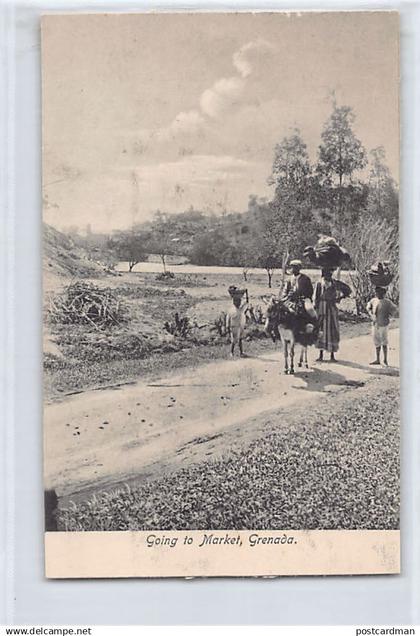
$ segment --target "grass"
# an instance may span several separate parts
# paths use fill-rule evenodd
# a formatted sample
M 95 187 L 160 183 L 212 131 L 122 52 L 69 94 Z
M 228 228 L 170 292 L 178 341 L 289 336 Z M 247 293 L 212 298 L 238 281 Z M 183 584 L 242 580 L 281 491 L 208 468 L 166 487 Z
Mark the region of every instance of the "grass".
M 63 355 L 46 354 L 44 368 L 44 394 L 46 400 L 56 399 L 75 392 L 133 381 L 171 371 L 188 366 L 195 366 L 212 360 L 221 359 L 228 356 L 227 340 L 208 328 L 195 330 L 188 338 L 173 337 L 164 331 L 163 325 L 166 320 L 172 321 L 175 312 L 192 317 L 196 316 L 199 324 L 207 322 L 211 325 L 213 320 L 229 302 L 226 290 L 229 284 L 244 285 L 240 277 L 231 274 L 179 275 L 168 281 L 158 282 L 153 274 L 126 274 L 120 277 L 111 277 L 101 281 L 96 279 L 95 284 L 113 287 L 129 310 L 129 323 L 99 332 L 85 325 L 50 325 L 51 335 Z M 368 322 L 356 318 L 346 310 L 342 315 L 342 337 L 346 338 L 368 333 L 370 328 Z M 272 348 L 271 340 L 260 338 L 261 333 L 255 333 L 245 346 L 247 353 L 253 356 Z M 252 298 L 257 299 L 267 290 L 264 276 L 253 275 L 247 284 Z
M 185 468 L 152 481 L 100 494 L 58 510 L 58 529 L 70 531 L 110 530 L 267 529 L 394 529 L 399 526 L 399 394 L 398 383 L 391 378 L 385 385 L 382 377 L 380 386 L 375 380 L 357 391 L 357 400 L 353 390 L 340 395 L 329 396 L 306 412 L 301 411 L 291 417 L 283 418 L 280 412 L 270 417 L 271 424 L 278 424 L 278 430 L 251 442 L 246 448 L 233 448 L 217 459 Z
M 44 384 L 45 398 L 52 400 L 76 392 L 118 384 L 132 382 L 140 379 L 156 377 L 187 367 L 192 367 L 212 361 L 229 358 L 229 346 L 224 338 L 214 337 L 212 344 L 204 343 L 198 346 L 196 342 L 179 339 L 172 345 L 167 345 L 166 351 L 142 349 L 141 342 L 136 350 L 134 341 L 132 357 L 121 355 L 116 359 L 109 359 L 110 349 L 105 343 L 107 360 L 95 359 L 101 349 L 95 333 L 91 346 L 93 351 L 84 360 L 80 356 L 80 341 L 75 340 L 72 345 L 74 352 L 79 348 L 79 358 L 53 359 L 51 366 L 44 371 Z M 270 338 L 248 340 L 243 346 L 247 355 L 255 356 L 274 349 Z M 370 324 L 364 321 L 359 323 L 342 323 L 341 334 L 343 338 L 349 338 L 370 333 Z M 86 329 L 80 337 L 86 337 Z

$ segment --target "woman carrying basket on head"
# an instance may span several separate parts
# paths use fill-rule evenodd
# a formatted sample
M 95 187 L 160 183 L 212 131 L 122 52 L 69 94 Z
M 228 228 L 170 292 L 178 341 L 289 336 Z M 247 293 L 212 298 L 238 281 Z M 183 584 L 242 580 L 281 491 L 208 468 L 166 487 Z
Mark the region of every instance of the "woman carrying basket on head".
M 323 352 L 326 351 L 330 353 L 330 360 L 335 361 L 335 353 L 339 350 L 340 332 L 337 304 L 344 298 L 350 296 L 351 290 L 349 286 L 342 282 L 332 278 L 333 269 L 321 269 L 322 279 L 316 286 L 314 304 L 319 320 L 319 334 L 317 346 L 320 351 L 317 361 L 323 361 Z

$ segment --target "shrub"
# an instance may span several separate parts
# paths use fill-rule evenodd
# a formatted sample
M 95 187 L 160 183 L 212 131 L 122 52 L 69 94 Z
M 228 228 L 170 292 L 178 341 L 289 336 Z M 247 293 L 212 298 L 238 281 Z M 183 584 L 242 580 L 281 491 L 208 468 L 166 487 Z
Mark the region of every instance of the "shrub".
M 351 255 L 354 269 L 348 273 L 355 293 L 356 310 L 359 315 L 366 312 L 366 305 L 374 293 L 374 289 L 368 274 L 370 267 L 377 261 L 389 261 L 394 278 L 389 288 L 388 296 L 396 303 L 399 299 L 399 258 L 398 231 L 396 227 L 384 219 L 378 220 L 369 217 L 360 220 L 348 237 L 346 244 Z
M 165 272 L 160 273 L 156 276 L 156 280 L 158 281 L 174 279 L 175 278 L 175 274 L 174 273 L 169 271 L 165 271 Z

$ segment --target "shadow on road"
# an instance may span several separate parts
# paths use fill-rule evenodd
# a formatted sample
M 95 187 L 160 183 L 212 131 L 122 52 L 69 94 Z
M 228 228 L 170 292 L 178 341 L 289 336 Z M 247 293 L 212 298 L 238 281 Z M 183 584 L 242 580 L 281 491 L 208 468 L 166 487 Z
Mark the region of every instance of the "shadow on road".
M 350 360 L 346 360 L 338 359 L 337 362 L 340 366 L 344 366 L 353 368 L 361 370 L 368 371 L 369 369 L 369 365 L 365 364 L 361 364 Z
M 398 367 L 388 366 L 389 367 L 381 366 L 375 366 L 367 364 L 363 365 L 352 361 L 346 360 L 340 360 L 339 363 L 340 365 L 350 367 L 357 369 L 363 370 L 369 374 L 374 375 L 380 375 L 393 376 L 398 377 L 400 373 Z
M 394 367 L 388 366 L 390 367 L 369 367 L 368 372 L 370 374 L 375 375 L 379 375 L 390 376 L 399 377 L 400 373 L 400 371 L 398 367 Z
M 340 386 L 361 386 L 364 384 L 359 382 L 349 381 L 344 375 L 332 370 L 326 370 L 316 367 L 311 372 L 307 373 L 298 372 L 295 376 L 306 383 L 306 386 L 298 386 L 293 388 L 304 391 L 312 391 L 316 392 L 325 391 L 325 387 L 333 385 Z

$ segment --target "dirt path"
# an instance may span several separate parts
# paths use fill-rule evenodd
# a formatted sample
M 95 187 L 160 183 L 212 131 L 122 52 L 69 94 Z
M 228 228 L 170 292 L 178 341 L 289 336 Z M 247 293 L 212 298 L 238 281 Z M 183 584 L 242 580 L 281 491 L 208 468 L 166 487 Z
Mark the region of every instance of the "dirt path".
M 297 369 L 295 376 L 282 375 L 282 354 L 280 350 L 259 357 L 213 362 L 194 369 L 185 369 L 176 374 L 149 383 L 141 382 L 116 389 L 89 391 L 45 407 L 45 474 L 47 486 L 55 488 L 59 496 L 66 496 L 150 475 L 178 465 L 211 457 L 217 447 L 227 449 L 234 439 L 239 439 L 247 421 L 274 411 L 289 410 L 304 403 L 320 399 L 325 392 L 352 390 L 367 383 L 379 374 L 398 375 L 398 329 L 390 330 L 390 362 L 397 366 L 386 369 L 368 366 L 373 352 L 370 335 L 342 341 L 339 362 L 334 364 L 327 362 L 314 364 L 310 370 Z M 309 359 L 314 360 L 316 352 L 313 348 Z

